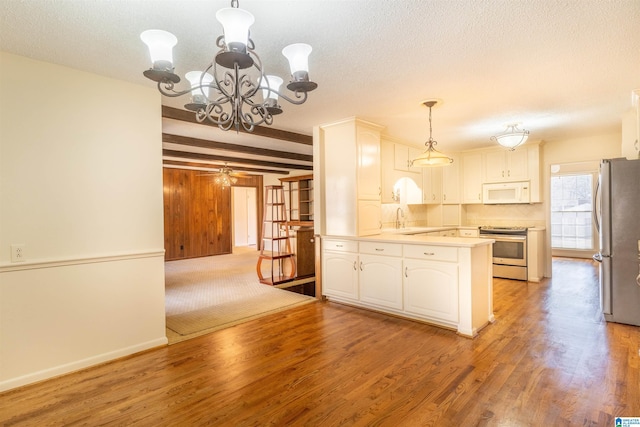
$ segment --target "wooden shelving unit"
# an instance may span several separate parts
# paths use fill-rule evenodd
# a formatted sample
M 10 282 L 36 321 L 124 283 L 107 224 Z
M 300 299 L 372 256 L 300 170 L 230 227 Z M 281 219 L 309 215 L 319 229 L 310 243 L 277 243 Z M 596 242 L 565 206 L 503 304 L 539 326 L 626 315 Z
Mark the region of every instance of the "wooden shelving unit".
M 290 226 L 313 227 L 313 214 L 314 208 L 313 203 L 313 174 L 308 175 L 280 178 L 279 179 L 283 185 L 285 201 L 288 213 Z
M 265 192 L 262 234 L 259 259 L 256 267 L 258 276 L 261 283 L 271 285 L 276 285 L 291 281 L 296 277 L 296 265 L 289 234 L 289 223 L 287 219 L 287 211 L 285 203 L 283 186 L 265 186 Z M 264 261 L 269 263 L 263 266 Z

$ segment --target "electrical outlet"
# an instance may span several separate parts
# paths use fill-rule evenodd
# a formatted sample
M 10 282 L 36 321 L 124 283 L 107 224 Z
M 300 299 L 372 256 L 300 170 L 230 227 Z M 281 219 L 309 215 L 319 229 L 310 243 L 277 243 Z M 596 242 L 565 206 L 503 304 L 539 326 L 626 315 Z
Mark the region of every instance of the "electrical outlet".
M 23 244 L 14 244 L 12 245 L 11 246 L 11 262 L 21 262 L 25 261 L 25 245 Z

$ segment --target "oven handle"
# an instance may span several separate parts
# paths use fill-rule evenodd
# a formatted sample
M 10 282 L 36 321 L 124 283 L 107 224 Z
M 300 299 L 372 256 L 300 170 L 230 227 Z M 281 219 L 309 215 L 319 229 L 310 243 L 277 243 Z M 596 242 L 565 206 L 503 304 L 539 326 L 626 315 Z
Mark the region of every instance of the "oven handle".
M 482 238 L 488 238 L 496 240 L 509 241 L 526 241 L 527 236 L 521 236 L 505 235 L 499 234 L 501 235 L 489 234 L 480 234 L 479 237 Z

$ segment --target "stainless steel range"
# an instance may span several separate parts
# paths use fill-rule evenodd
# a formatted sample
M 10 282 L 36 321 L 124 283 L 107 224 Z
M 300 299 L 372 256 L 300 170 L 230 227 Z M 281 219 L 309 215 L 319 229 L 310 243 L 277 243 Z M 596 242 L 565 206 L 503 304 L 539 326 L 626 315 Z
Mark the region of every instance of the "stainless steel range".
M 523 227 L 502 227 L 484 226 L 480 227 L 479 236 L 482 238 L 490 238 L 495 240 L 493 247 L 493 276 L 496 277 L 520 280 L 527 280 L 527 228 Z

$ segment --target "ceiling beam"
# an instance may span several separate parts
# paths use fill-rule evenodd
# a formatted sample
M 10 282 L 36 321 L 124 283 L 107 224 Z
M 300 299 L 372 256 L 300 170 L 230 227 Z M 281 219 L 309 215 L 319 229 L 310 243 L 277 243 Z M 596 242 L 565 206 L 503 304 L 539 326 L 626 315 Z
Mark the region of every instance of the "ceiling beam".
M 193 153 L 181 151 L 163 149 L 163 156 L 168 157 L 174 157 L 195 160 L 217 161 L 226 162 L 238 162 L 236 163 L 255 165 L 287 169 L 306 170 L 312 170 L 313 166 L 295 164 L 283 163 L 259 160 L 234 157 L 230 157 L 197 153 Z
M 163 160 L 163 165 L 180 167 L 187 168 L 207 169 L 208 170 L 221 169 L 219 168 L 225 167 L 225 163 L 218 164 L 202 163 L 198 163 L 185 161 L 167 160 Z M 290 171 L 286 171 L 274 169 L 254 168 L 239 166 L 234 166 L 230 168 L 234 171 L 238 171 L 260 173 L 268 173 L 288 175 Z
M 243 145 L 220 142 L 171 134 L 163 133 L 162 138 L 163 142 L 203 148 L 238 152 L 246 154 L 297 160 L 312 162 L 314 157 L 311 155 L 287 152 L 269 149 L 252 147 Z
M 241 127 L 240 127 L 239 131 L 245 133 L 302 144 L 305 145 L 313 145 L 313 140 L 312 136 L 261 126 L 256 126 L 252 132 L 248 132 Z M 206 120 L 202 122 L 198 122 L 194 112 L 162 105 L 162 117 L 165 118 L 183 121 L 191 123 L 209 126 L 218 127 L 215 123 Z

